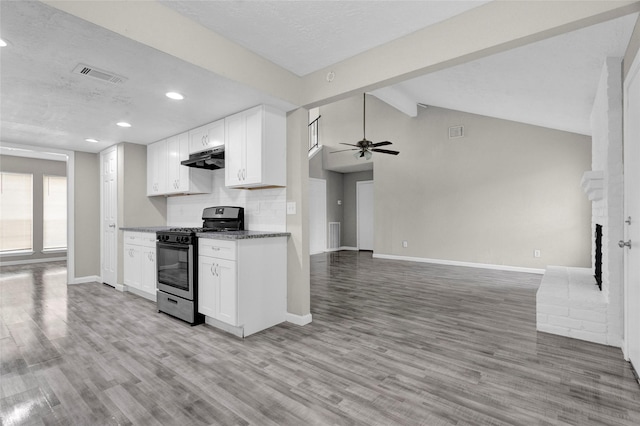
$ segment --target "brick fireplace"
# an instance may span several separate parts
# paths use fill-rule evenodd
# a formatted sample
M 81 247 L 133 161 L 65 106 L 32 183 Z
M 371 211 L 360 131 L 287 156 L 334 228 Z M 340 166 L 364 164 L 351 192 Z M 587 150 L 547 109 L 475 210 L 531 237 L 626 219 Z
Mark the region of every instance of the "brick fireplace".
M 621 347 L 623 331 L 623 251 L 618 246 L 618 241 L 623 239 L 623 179 L 622 146 L 622 103 L 621 58 L 607 58 L 604 64 L 598 89 L 591 114 L 592 142 L 592 169 L 583 175 L 581 185 L 592 205 L 592 236 L 596 231 L 596 225 L 600 224 L 602 233 L 602 292 L 598 287 L 594 276 L 596 251 L 595 238 L 592 238 L 592 268 L 578 268 L 558 266 L 548 266 L 537 294 L 537 330 L 613 346 Z

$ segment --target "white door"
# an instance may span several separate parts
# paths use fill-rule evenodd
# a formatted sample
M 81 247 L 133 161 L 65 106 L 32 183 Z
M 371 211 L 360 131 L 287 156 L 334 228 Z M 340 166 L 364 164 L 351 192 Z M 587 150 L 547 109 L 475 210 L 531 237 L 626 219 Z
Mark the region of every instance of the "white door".
M 625 81 L 624 86 L 625 93 L 624 126 L 624 219 L 630 218 L 625 224 L 625 241 L 630 243 L 631 247 L 625 247 L 624 259 L 625 309 L 625 355 L 638 371 L 640 371 L 640 58 L 636 57 L 630 72 Z
M 115 287 L 117 283 L 117 256 L 118 248 L 117 239 L 118 235 L 117 224 L 117 147 L 114 146 L 100 153 L 101 163 L 101 271 L 102 281 L 105 283 Z
M 357 184 L 357 230 L 358 250 L 369 250 L 373 251 L 374 247 L 374 181 L 359 181 Z
M 327 248 L 326 237 L 327 239 L 326 196 L 326 180 L 309 178 L 309 218 L 310 240 L 310 254 L 316 254 L 324 252 Z

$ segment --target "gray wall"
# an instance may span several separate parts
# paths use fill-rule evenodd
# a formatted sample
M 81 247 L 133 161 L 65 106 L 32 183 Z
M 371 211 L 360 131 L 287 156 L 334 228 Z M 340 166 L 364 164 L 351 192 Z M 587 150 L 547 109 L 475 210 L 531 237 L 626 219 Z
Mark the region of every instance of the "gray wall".
M 591 205 L 579 186 L 582 175 L 591 165 L 591 137 L 433 107 L 420 109 L 418 117 L 410 118 L 370 95 L 367 100 L 367 137 L 375 141 L 390 140 L 401 155 L 393 156 L 374 154 L 375 186 L 375 253 L 403 256 L 523 267 L 544 268 L 547 264 L 590 267 L 591 232 L 590 227 Z M 337 142 L 359 138 L 353 124 L 361 122 L 361 96 L 356 96 L 321 108 L 323 136 L 323 143 L 337 146 Z M 465 138 L 448 140 L 448 126 L 465 125 Z M 534 249 L 541 250 L 541 258 L 533 258 Z M 408 248 L 402 248 L 402 240 L 408 240 Z
M 333 171 L 323 170 L 323 156 L 321 152 L 315 155 L 309 162 L 309 177 L 326 180 L 327 198 L 327 210 L 326 212 L 327 222 L 340 222 L 342 227 L 344 226 L 343 221 L 343 216 L 344 204 L 338 206 L 338 201 L 344 201 L 344 193 L 343 174 Z
M 373 175 L 373 170 L 350 173 L 344 173 L 343 188 L 343 203 L 344 217 L 341 232 L 341 240 L 342 246 L 349 247 L 357 247 L 357 194 L 356 189 L 358 181 L 374 180 Z
M 165 197 L 146 197 L 146 180 L 147 146 L 129 143 L 120 143 L 118 147 L 118 227 L 157 226 L 166 225 L 167 210 Z M 124 264 L 123 249 L 123 231 L 119 231 L 118 242 L 118 283 L 123 284 L 123 268 Z
M 98 154 L 79 152 L 75 152 L 74 157 L 75 168 L 74 172 L 75 190 L 74 210 L 75 220 L 75 233 L 74 237 L 75 243 L 75 277 L 79 278 L 91 276 L 100 276 L 100 178 L 99 174 L 100 166 Z
M 57 258 L 66 256 L 66 252 L 46 253 L 42 253 L 43 246 L 43 175 L 66 176 L 66 161 L 58 161 L 3 155 L 0 158 L 0 170 L 4 172 L 25 173 L 33 174 L 33 254 L 24 256 L 6 256 L 2 257 L 2 261 L 8 261 L 33 260 L 51 258 Z

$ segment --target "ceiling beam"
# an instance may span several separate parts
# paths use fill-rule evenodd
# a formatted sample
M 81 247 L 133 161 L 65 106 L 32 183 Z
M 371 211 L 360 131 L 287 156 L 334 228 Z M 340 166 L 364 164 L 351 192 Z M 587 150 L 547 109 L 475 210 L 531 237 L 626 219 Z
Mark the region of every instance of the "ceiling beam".
M 329 103 L 364 92 L 368 92 L 412 78 L 515 48 L 632 13 L 640 10 L 640 1 L 545 1 L 531 0 L 527 1 L 493 1 L 441 22 L 375 48 L 333 65 L 303 76 L 301 102 L 307 108 Z
M 374 96 L 410 117 L 417 117 L 417 105 L 416 101 L 395 87 L 389 86 L 369 92 Z
M 114 32 L 120 35 L 158 50 L 217 74 L 288 102 L 294 105 L 299 105 L 300 77 L 264 58 L 189 19 L 156 1 L 73 1 L 43 0 L 43 3 Z

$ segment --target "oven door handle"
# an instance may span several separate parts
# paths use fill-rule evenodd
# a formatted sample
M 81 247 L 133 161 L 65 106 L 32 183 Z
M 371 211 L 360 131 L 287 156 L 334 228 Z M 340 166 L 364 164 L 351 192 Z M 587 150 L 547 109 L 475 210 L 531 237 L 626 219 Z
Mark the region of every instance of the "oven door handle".
M 156 245 L 157 248 L 161 247 L 172 248 L 182 248 L 186 249 L 190 247 L 191 245 L 192 244 L 178 243 L 174 243 L 158 242 L 157 240 Z

